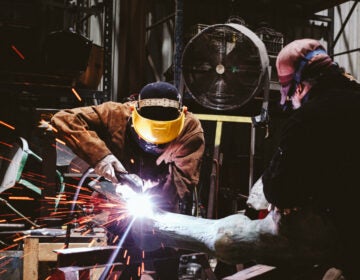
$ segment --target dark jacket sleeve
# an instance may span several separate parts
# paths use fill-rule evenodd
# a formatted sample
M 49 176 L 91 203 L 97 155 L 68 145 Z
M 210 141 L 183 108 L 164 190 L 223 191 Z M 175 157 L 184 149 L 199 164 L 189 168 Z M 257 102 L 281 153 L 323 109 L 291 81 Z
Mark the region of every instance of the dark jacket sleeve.
M 57 131 L 57 136 L 65 142 L 75 154 L 87 162 L 90 166 L 94 167 L 99 161 L 107 155 L 112 153 L 109 147 L 111 143 L 115 143 L 119 147 L 124 147 L 126 125 L 130 112 L 130 105 L 112 102 L 106 102 L 96 106 L 89 106 L 63 110 L 58 112 L 52 118 L 51 123 Z
M 309 173 L 309 162 L 311 158 L 309 155 L 309 150 L 304 147 L 308 147 L 308 138 L 306 134 L 306 130 L 301 122 L 294 118 L 291 118 L 284 127 L 280 140 L 280 143 L 275 152 L 269 165 L 264 172 L 262 178 L 264 189 L 264 193 L 267 201 L 280 208 L 286 208 L 299 206 L 299 204 L 303 204 L 307 196 L 306 183 Z

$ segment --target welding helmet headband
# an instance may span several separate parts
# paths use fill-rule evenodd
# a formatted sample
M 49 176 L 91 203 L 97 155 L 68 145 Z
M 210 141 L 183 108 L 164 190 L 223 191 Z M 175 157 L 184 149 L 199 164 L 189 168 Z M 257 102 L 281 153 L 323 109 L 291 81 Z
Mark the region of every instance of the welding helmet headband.
M 158 145 L 168 143 L 174 140 L 181 132 L 183 128 L 185 120 L 186 108 L 181 105 L 181 101 L 180 94 L 174 86 L 165 82 L 157 82 L 146 85 L 139 94 L 139 98 L 132 112 L 132 125 L 137 135 L 142 139 L 149 143 Z

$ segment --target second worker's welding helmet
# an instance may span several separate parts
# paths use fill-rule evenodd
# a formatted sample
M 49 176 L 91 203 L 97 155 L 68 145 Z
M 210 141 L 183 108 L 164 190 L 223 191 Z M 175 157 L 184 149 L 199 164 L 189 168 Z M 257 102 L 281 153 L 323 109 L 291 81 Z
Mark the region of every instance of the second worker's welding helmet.
M 184 126 L 186 109 L 181 103 L 181 97 L 177 89 L 172 84 L 165 82 L 154 82 L 143 87 L 139 94 L 138 100 L 132 111 L 132 125 L 137 135 L 143 140 L 149 143 L 158 145 L 168 143 L 174 140 L 181 132 Z

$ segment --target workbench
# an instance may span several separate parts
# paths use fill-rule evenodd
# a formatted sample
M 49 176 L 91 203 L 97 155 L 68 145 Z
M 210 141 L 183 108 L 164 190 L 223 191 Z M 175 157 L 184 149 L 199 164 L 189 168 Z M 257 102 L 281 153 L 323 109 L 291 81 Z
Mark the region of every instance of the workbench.
M 100 232 L 89 234 L 83 234 L 73 231 L 68 240 L 65 235 L 55 236 L 31 235 L 25 237 L 24 240 L 23 272 L 23 280 L 30 280 L 39 279 L 38 266 L 39 268 L 39 262 L 57 262 L 57 254 L 53 251 L 65 248 L 65 242 L 69 240 L 68 248 L 97 247 L 106 246 L 106 235 L 104 232 Z

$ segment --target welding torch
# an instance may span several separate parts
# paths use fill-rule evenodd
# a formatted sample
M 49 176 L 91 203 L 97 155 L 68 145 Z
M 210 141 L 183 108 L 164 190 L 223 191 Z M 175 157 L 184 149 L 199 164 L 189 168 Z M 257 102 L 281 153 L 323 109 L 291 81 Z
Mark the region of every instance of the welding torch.
M 139 193 L 143 192 L 143 180 L 138 176 L 136 174 L 124 173 L 119 172 L 115 171 L 116 178 L 117 178 L 119 183 L 121 184 L 128 185 L 131 189 L 137 193 Z

